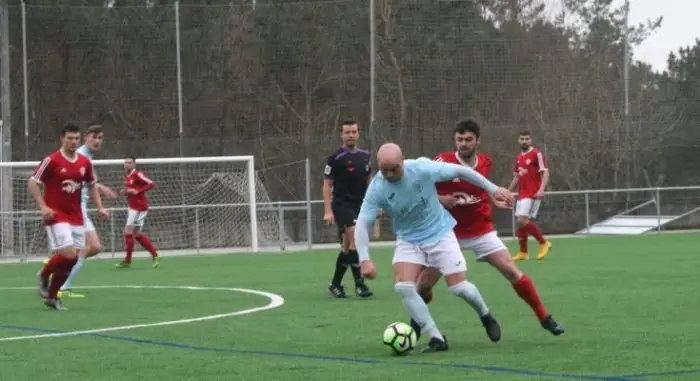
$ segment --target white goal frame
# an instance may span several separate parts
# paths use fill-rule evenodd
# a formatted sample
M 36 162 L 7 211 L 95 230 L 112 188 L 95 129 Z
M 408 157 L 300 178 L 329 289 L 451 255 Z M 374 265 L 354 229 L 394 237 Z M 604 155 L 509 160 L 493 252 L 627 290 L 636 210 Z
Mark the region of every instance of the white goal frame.
M 247 177 L 248 211 L 250 215 L 250 252 L 259 252 L 259 246 L 256 185 L 258 181 L 255 169 L 255 159 L 251 154 L 244 156 L 191 157 L 175 158 L 137 158 L 137 165 L 168 165 L 206 163 L 204 164 L 221 163 L 245 163 Z M 0 201 L 3 212 L 8 212 L 8 205 L 10 214 L 12 214 L 13 196 L 12 179 L 17 176 L 12 175 L 13 170 L 33 171 L 40 161 L 23 161 L 21 162 L 0 162 Z M 98 180 L 100 176 L 100 167 L 123 165 L 125 159 L 111 159 L 109 160 L 92 160 L 93 165 L 96 169 Z M 7 230 L 0 226 L 3 236 Z M 0 223 L 4 223 L 5 219 L 0 217 Z M 10 220 L 10 230 L 13 224 Z

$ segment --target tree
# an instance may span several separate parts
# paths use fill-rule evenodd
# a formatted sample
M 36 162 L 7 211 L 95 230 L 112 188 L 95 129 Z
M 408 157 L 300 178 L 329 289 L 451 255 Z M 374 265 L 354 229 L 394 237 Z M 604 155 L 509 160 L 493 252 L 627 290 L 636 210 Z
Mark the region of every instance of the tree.
M 681 185 L 697 183 L 700 179 L 700 160 L 698 160 L 698 147 L 700 147 L 700 39 L 697 39 L 694 46 L 682 47 L 675 53 L 671 53 L 668 58 L 668 67 L 661 77 L 658 91 L 665 95 L 663 107 L 672 110 L 680 116 L 676 127 L 672 132 L 660 140 L 663 150 L 658 162 L 659 170 L 667 176 L 668 183 Z

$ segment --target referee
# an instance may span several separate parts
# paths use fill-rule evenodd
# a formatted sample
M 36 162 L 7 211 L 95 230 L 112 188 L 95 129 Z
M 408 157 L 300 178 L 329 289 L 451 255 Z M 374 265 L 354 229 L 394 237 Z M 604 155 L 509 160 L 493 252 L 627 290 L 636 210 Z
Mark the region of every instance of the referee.
M 341 127 L 341 137 L 343 145 L 328 158 L 324 171 L 323 193 L 324 203 L 324 221 L 328 224 L 335 223 L 338 227 L 338 232 L 341 243 L 341 248 L 336 261 L 334 274 L 328 289 L 329 296 L 336 298 L 348 298 L 341 281 L 350 267 L 354 277 L 356 295 L 365 298 L 374 295 L 366 285 L 360 271 L 358 254 L 355 247 L 354 238 L 354 226 L 367 188 L 371 177 L 370 152 L 357 148 L 357 142 L 359 138 L 359 127 L 357 122 L 352 120 L 345 120 Z

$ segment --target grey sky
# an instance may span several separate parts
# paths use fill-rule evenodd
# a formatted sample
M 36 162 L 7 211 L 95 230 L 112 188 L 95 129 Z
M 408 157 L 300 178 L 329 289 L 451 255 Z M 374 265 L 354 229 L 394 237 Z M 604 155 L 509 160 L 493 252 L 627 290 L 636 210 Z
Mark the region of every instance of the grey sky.
M 697 16 L 700 12 L 700 0 L 631 0 L 630 19 L 630 24 L 634 25 L 648 19 L 660 16 L 664 17 L 661 27 L 641 45 L 634 49 L 634 59 L 650 63 L 654 70 L 660 71 L 666 69 L 666 62 L 669 52 L 676 51 L 681 47 L 695 45 L 695 39 L 700 38 L 700 28 L 696 27 Z M 561 12 L 563 0 L 544 0 L 550 15 L 556 15 Z M 624 5 L 624 0 L 614 0 L 612 5 L 619 6 Z
M 631 0 L 630 23 L 637 23 L 645 19 L 660 16 L 664 18 L 661 28 L 645 42 L 634 50 L 635 59 L 650 63 L 655 70 L 663 70 L 666 66 L 666 59 L 670 51 L 677 51 L 679 47 L 684 46 L 694 45 L 695 39 L 700 38 L 700 28 L 696 27 L 697 17 L 700 12 L 700 1 L 696 0 Z M 625 1 L 618 0 L 621 5 Z

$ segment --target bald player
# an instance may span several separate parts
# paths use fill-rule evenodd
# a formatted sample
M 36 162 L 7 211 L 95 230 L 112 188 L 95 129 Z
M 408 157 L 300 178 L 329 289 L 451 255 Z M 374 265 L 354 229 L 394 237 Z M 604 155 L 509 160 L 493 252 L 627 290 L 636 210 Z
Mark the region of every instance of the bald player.
M 422 351 L 427 352 L 444 351 L 448 349 L 447 341 L 438 329 L 426 304 L 417 292 L 416 284 L 420 274 L 425 268 L 435 268 L 444 276 L 451 292 L 468 303 L 479 315 L 490 338 L 500 337 L 500 326 L 490 312 L 477 287 L 466 279 L 466 263 L 453 230 L 456 223 L 453 217 L 440 203 L 435 183 L 459 178 L 465 180 L 486 191 L 496 199 L 512 203 L 514 197 L 505 189 L 497 186 L 469 167 L 433 161 L 427 158 L 404 160 L 400 147 L 392 142 L 381 146 L 377 154 L 379 172 L 371 181 L 360 210 L 355 229 L 355 241 L 363 275 L 369 279 L 376 278 L 376 268 L 369 255 L 369 232 L 381 208 L 393 219 L 393 226 L 397 241 L 393 259 L 395 290 L 400 296 L 404 307 L 429 338 L 428 346 Z

